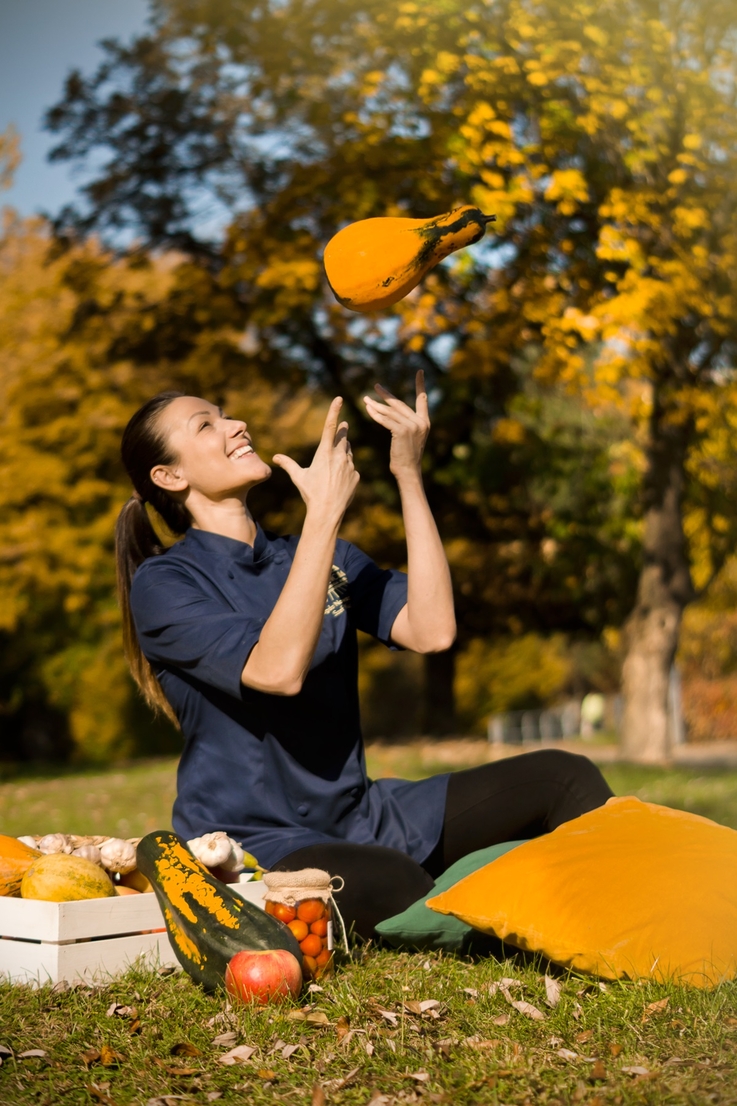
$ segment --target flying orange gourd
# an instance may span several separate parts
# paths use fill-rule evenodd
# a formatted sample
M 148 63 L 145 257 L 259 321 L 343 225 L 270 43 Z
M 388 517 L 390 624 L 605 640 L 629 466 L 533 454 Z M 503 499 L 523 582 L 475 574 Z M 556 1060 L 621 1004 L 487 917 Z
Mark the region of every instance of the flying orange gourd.
M 324 254 L 324 266 L 331 289 L 339 302 L 352 311 L 366 313 L 386 308 L 404 298 L 436 264 L 453 252 L 478 241 L 484 236 L 487 224 L 496 220 L 494 215 L 485 215 L 475 206 L 467 205 L 429 220 L 394 217 L 381 217 L 362 220 L 349 225 L 337 233 L 327 244 Z

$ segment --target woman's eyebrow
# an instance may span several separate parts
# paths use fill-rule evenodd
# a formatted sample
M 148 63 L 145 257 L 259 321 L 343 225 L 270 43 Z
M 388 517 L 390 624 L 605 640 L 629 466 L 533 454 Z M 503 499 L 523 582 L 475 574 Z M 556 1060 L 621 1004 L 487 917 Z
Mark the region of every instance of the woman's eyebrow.
M 202 410 L 204 411 L 199 411 L 192 414 L 188 419 L 188 423 L 194 418 L 200 416 L 210 416 L 212 411 L 206 410 Z M 222 409 L 219 409 L 221 417 L 222 417 Z

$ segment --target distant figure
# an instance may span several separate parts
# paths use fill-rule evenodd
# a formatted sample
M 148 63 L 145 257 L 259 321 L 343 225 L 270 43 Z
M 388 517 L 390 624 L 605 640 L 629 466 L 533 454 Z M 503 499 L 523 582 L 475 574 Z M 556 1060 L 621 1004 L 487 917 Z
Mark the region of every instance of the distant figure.
M 264 533 L 246 505 L 250 490 L 271 476 L 271 468 L 258 454 L 245 424 L 206 400 L 173 392 L 153 397 L 132 417 L 123 435 L 122 456 L 135 490 L 121 511 L 116 530 L 116 558 L 127 656 L 135 679 L 149 703 L 177 720 L 184 738 L 172 824 L 185 839 L 224 829 L 269 869 L 323 868 L 346 881 L 336 899 L 347 924 L 368 939 L 377 924 L 429 893 L 438 874 L 465 854 L 503 841 L 536 836 L 604 803 L 612 793 L 590 760 L 560 751 L 541 751 L 461 772 L 415 781 L 368 778 L 357 704 L 358 628 L 390 646 L 426 653 L 450 648 L 456 631 L 450 574 L 442 543 L 422 486 L 421 462 L 430 424 L 423 374 L 417 376 L 415 410 L 377 385 L 379 399 L 365 398 L 367 414 L 391 433 L 390 466 L 400 491 L 407 546 L 408 573 L 381 569 L 356 546 L 337 537 L 358 482 L 345 422 L 339 422 L 341 399 L 333 400 L 314 459 L 307 469 L 282 454 L 273 459 L 290 477 L 307 505 L 301 537 Z M 147 502 L 182 540 L 167 549 L 151 525 Z
M 581 738 L 589 739 L 602 729 L 605 713 L 605 700 L 602 694 L 595 692 L 589 692 L 582 701 L 580 711 L 581 722 L 580 727 Z

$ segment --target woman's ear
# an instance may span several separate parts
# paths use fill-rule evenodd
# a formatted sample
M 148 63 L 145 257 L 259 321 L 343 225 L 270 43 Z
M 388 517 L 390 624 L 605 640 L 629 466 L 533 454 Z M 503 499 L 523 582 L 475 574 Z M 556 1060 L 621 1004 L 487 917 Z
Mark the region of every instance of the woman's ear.
M 170 493 L 183 492 L 188 488 L 188 483 L 186 479 L 175 470 L 163 465 L 157 465 L 150 471 L 150 477 L 153 483 L 164 490 Z

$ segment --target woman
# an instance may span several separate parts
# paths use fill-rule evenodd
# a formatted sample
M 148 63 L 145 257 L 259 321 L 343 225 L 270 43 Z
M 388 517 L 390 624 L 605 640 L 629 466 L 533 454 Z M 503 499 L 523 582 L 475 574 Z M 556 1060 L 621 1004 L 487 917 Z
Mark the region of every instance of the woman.
M 186 838 L 224 829 L 269 868 L 321 867 L 346 881 L 338 902 L 347 923 L 361 936 L 372 936 L 375 923 L 400 911 L 431 889 L 434 876 L 468 852 L 502 841 L 538 835 L 605 802 L 612 794 L 598 770 L 585 758 L 548 750 L 421 782 L 367 779 L 358 708 L 356 629 L 363 629 L 388 645 L 423 653 L 448 649 L 456 636 L 451 583 L 442 544 L 422 487 L 421 460 L 430 425 L 423 376 L 418 373 L 416 411 L 378 385 L 379 399 L 365 398 L 367 414 L 391 433 L 390 466 L 399 486 L 407 544 L 408 574 L 380 569 L 356 547 L 337 536 L 358 482 L 339 398 L 332 402 L 312 464 L 306 469 L 282 454 L 272 460 L 288 473 L 307 506 L 301 536 L 284 538 L 263 532 L 248 510 L 248 492 L 271 475 L 270 466 L 256 453 L 245 422 L 229 418 L 207 401 L 173 392 L 154 397 L 133 416 L 123 436 L 122 457 L 135 491 L 120 513 L 116 531 L 117 566 L 127 654 L 134 677 L 149 702 L 176 719 L 185 738 L 173 816 L 174 829 Z M 182 541 L 166 551 L 151 525 L 144 504 L 150 503 Z

